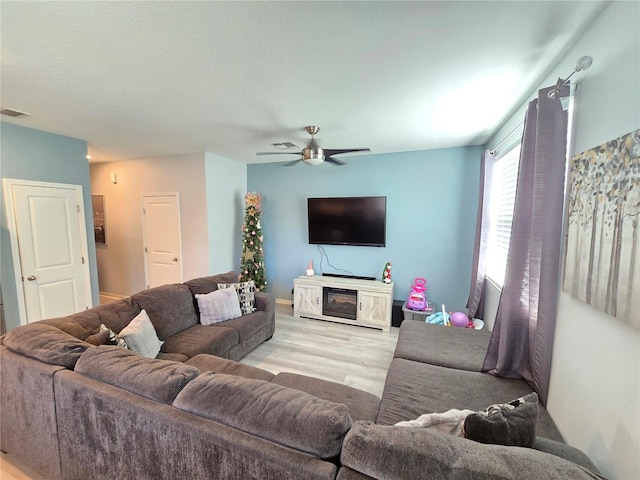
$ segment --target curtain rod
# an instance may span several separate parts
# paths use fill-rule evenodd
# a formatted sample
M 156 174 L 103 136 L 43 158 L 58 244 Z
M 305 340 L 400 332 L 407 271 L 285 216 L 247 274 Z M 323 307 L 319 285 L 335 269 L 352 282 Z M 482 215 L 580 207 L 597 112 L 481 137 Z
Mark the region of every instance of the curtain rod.
M 584 56 L 579 58 L 572 73 L 565 78 L 562 82 L 559 81 L 556 85 L 555 89 L 549 92 L 548 96 L 553 99 L 560 89 L 567 85 L 570 81 L 571 76 L 576 73 L 588 69 L 591 65 L 593 61 L 592 56 Z M 490 151 L 491 155 L 495 154 L 496 150 L 501 146 L 523 126 L 524 122 L 523 120 L 511 131 L 494 147 Z
M 496 146 L 491 149 L 490 150 L 490 155 L 494 155 L 497 149 L 501 146 L 511 137 L 524 125 L 524 121 L 522 121 L 501 140 Z

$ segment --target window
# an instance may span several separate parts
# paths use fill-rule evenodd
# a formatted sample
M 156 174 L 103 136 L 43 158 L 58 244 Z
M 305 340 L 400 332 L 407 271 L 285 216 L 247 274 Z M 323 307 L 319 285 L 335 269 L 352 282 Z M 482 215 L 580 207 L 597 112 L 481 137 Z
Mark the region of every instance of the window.
M 486 276 L 499 286 L 503 285 L 510 239 L 519 164 L 520 144 L 497 159 L 494 168 L 491 190 L 490 223 L 487 252 L 487 259 Z

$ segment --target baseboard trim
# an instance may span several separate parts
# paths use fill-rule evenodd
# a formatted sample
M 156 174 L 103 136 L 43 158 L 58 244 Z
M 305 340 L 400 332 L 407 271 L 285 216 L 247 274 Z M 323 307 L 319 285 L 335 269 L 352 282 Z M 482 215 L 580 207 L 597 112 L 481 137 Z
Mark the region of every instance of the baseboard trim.
M 100 304 L 105 304 L 114 302 L 123 299 L 127 298 L 127 296 L 112 293 L 104 292 L 99 292 L 100 302 Z
M 291 306 L 291 299 L 287 299 L 277 298 L 275 299 L 275 303 L 280 304 Z

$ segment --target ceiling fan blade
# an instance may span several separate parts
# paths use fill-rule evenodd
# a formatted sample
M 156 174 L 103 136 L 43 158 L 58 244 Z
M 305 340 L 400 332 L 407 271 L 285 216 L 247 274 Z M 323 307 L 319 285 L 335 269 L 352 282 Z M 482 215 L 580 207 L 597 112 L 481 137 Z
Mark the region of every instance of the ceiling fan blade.
M 370 148 L 357 148 L 353 149 L 324 149 L 325 156 L 330 156 L 344 153 L 357 152 L 371 152 Z
M 288 167 L 294 166 L 295 165 L 302 161 L 302 159 L 298 159 L 284 164 L 283 166 Z
M 339 166 L 345 165 L 346 163 L 340 160 L 333 158 L 329 156 L 330 157 L 325 157 L 325 161 L 334 165 Z
M 277 155 L 281 154 L 294 155 L 302 155 L 302 152 L 257 152 L 256 154 L 257 156 L 266 155 Z

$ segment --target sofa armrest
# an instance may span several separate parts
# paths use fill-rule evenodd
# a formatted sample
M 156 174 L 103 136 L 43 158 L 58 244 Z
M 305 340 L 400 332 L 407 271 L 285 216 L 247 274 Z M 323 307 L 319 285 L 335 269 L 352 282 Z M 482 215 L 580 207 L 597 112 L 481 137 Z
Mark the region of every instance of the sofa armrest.
M 255 306 L 259 311 L 263 311 L 268 313 L 272 311 L 275 312 L 275 298 L 272 294 L 265 292 L 255 292 Z
M 596 473 L 600 472 L 588 456 L 580 450 L 564 443 L 542 437 L 536 437 L 535 443 L 533 448 L 540 451 L 552 454 L 570 461 Z
M 424 428 L 375 425 L 369 422 L 355 422 L 344 441 L 341 457 L 341 465 L 376 479 L 425 479 L 429 478 L 458 479 L 476 478 L 491 479 L 517 478 L 521 480 L 556 479 L 602 479 L 599 475 L 565 459 L 533 449 L 507 446 L 483 444 Z
M 255 292 L 255 306 L 258 311 L 262 311 L 266 313 L 267 319 L 267 324 L 269 328 L 269 339 L 275 331 L 275 298 L 272 294 L 265 292 Z

